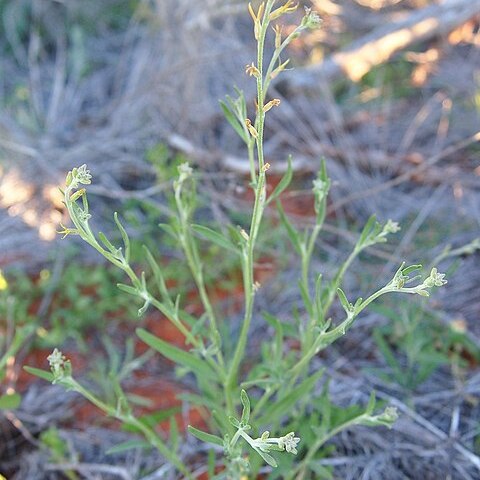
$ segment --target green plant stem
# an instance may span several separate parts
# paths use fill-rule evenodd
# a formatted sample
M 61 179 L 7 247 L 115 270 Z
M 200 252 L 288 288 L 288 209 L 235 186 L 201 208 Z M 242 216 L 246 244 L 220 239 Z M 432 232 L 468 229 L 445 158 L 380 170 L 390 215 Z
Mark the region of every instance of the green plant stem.
M 253 186 L 256 184 L 257 180 L 256 172 L 255 159 L 255 141 L 250 140 L 247 144 L 247 148 L 250 168 L 251 185 Z M 247 129 L 246 134 L 249 135 L 248 131 Z
M 307 453 L 300 464 L 288 475 L 287 480 L 303 480 L 305 477 L 307 467 L 317 452 L 322 446 L 326 442 L 331 438 L 335 436 L 342 431 L 358 423 L 359 423 L 359 418 L 357 417 L 336 427 L 323 435 L 317 439 L 309 449 Z
M 314 315 L 311 315 L 309 321 L 304 341 L 302 347 L 302 358 L 291 370 L 293 375 L 289 384 L 289 388 L 294 385 L 298 377 L 303 375 L 312 357 L 317 353 L 315 345 L 317 344 L 319 339 L 314 339 L 314 330 L 317 319 Z M 337 290 L 347 270 L 360 251 L 356 247 L 340 268 L 328 289 L 327 299 L 322 307 L 322 312 L 315 312 L 320 316 L 325 317 L 332 304 Z M 309 272 L 312 254 L 316 241 L 321 229 L 321 225 L 315 225 L 314 229 L 307 243 L 307 246 L 302 253 L 302 277 L 301 281 L 305 292 L 309 295 Z M 332 332 L 327 332 L 319 336 L 327 335 Z
M 247 342 L 249 329 L 252 317 L 255 292 L 253 264 L 254 264 L 254 256 L 255 234 L 261 221 L 265 199 L 264 191 L 265 187 L 265 172 L 260 172 L 255 193 L 255 200 L 251 226 L 251 234 L 244 249 L 244 266 L 242 270 L 244 282 L 245 308 L 245 312 L 242 326 L 239 338 L 227 376 L 225 386 L 225 393 L 230 415 L 235 412 L 231 410 L 233 403 L 233 388 L 237 380 L 238 369 L 243 358 Z
M 267 91 L 269 87 L 272 80 L 272 73 L 275 68 L 275 65 L 279 58 L 281 54 L 284 50 L 299 33 L 303 29 L 301 26 L 297 26 L 283 41 L 279 47 L 275 49 L 268 67 L 265 77 L 264 86 L 263 84 L 264 91 Z
M 263 407 L 266 403 L 274 393 L 276 389 L 274 388 L 268 387 L 270 388 L 267 388 L 262 396 L 255 406 L 255 407 L 251 415 L 251 418 L 256 418 L 257 416 L 257 412 L 261 412 Z
M 143 293 L 142 299 L 149 302 L 163 314 L 168 320 L 172 322 L 175 326 L 195 348 L 202 349 L 203 345 L 192 335 L 190 331 L 163 303 L 159 301 L 143 286 L 141 281 L 131 267 L 124 258 L 120 259 L 116 258 L 112 253 L 104 249 L 97 241 L 94 234 L 87 223 L 80 223 L 74 213 L 73 208 L 68 196 L 71 190 L 67 188 L 65 192 L 65 202 L 71 218 L 80 234 L 81 238 L 94 248 L 104 257 L 113 264 L 122 270 L 129 278 L 134 288 Z M 222 365 L 217 363 L 210 357 L 205 357 L 210 366 L 219 374 L 220 382 L 222 382 L 225 376 L 225 371 Z
M 291 378 L 290 385 L 293 385 L 304 368 L 307 368 L 310 361 L 322 348 L 324 348 L 341 336 L 345 334 L 359 314 L 372 302 L 382 295 L 386 293 L 397 291 L 388 286 L 386 286 L 376 292 L 366 299 L 354 312 L 350 312 L 345 320 L 331 330 L 321 334 L 317 337 L 308 351 L 304 352 L 302 358 L 289 370 L 288 374 Z
M 130 413 L 124 413 L 102 401 L 81 385 L 72 377 L 68 377 L 60 381 L 64 386 L 77 392 L 108 415 L 117 419 L 126 424 L 138 429 L 151 444 L 156 447 L 158 451 L 180 471 L 188 480 L 192 478 L 186 467 L 180 459 L 160 438 L 155 432 L 144 423 L 140 421 Z
M 348 269 L 352 263 L 362 250 L 356 247 L 355 247 L 347 259 L 342 265 L 337 273 L 330 286 L 325 304 L 322 306 L 324 314 L 327 315 L 335 297 L 338 288 L 339 288 L 345 274 Z
M 156 299 L 154 297 L 150 297 L 151 304 L 155 307 L 169 319 L 195 348 L 202 349 L 202 344 L 194 337 L 192 335 L 189 329 L 185 327 L 181 321 L 171 316 L 169 311 L 165 309 L 164 305 Z M 209 356 L 205 356 L 204 358 L 207 362 L 216 372 L 220 380 L 220 384 L 224 380 L 225 376 L 225 371 L 213 358 Z
M 208 316 L 210 329 L 212 338 L 210 339 L 218 346 L 217 359 L 223 371 L 224 363 L 223 357 L 219 343 L 220 335 L 218 331 L 216 316 L 208 295 L 206 290 L 201 261 L 195 241 L 191 233 L 188 215 L 181 199 L 181 186 L 175 192 L 175 196 L 177 207 L 180 217 L 180 241 L 186 257 L 188 265 L 193 277 L 199 293 L 202 304 Z
M 243 269 L 242 267 L 245 301 L 245 312 L 238 342 L 227 374 L 224 391 L 229 414 L 234 415 L 234 387 L 237 380 L 238 371 L 245 352 L 253 310 L 255 292 L 254 277 L 254 250 L 257 237 L 262 218 L 266 200 L 266 190 L 265 186 L 266 178 L 264 164 L 263 139 L 265 114 L 264 109 L 264 103 L 265 93 L 263 89 L 263 62 L 264 44 L 269 21 L 269 16 L 275 0 L 268 0 L 265 10 L 257 44 L 257 67 L 260 73 L 257 79 L 257 101 L 258 107 L 255 125 L 257 132 L 256 144 L 258 165 L 258 179 L 254 186 L 255 192 L 255 197 L 249 236 L 243 251 Z
M 316 224 L 308 240 L 306 248 L 302 249 L 301 268 L 301 280 L 304 292 L 308 294 L 310 303 L 309 310 L 312 310 L 311 306 L 313 303 L 310 296 L 309 280 L 311 260 L 316 241 L 321 230 L 322 226 L 318 224 Z M 313 314 L 310 314 L 309 324 L 307 328 L 306 337 L 307 346 L 312 344 L 313 328 L 317 320 Z

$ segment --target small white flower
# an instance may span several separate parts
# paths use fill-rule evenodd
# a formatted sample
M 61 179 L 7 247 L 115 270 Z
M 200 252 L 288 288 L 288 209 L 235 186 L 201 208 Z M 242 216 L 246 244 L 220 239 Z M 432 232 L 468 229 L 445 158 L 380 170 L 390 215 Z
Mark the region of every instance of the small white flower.
M 79 209 L 78 212 L 78 217 L 81 222 L 86 222 L 91 218 L 91 214 L 81 209 Z
M 77 189 L 80 183 L 86 185 L 91 184 L 91 179 L 92 177 L 89 170 L 87 169 L 87 165 L 83 164 L 82 166 L 73 168 L 72 171 L 69 171 L 66 178 L 66 186 L 71 190 Z
M 66 358 L 61 351 L 55 348 L 53 352 L 47 357 L 52 373 L 57 377 L 62 376 Z
M 326 187 L 326 182 L 318 178 L 313 180 L 313 192 L 318 193 L 322 193 L 325 191 Z
M 322 21 L 320 17 L 317 12 L 313 11 L 309 8 L 305 7 L 305 15 L 303 19 L 302 20 L 301 25 L 306 28 L 312 29 L 317 28 L 320 24 L 321 26 Z
M 82 184 L 86 185 L 91 184 L 91 179 L 92 177 L 89 170 L 88 171 L 87 166 L 88 165 L 84 164 L 82 166 L 78 167 L 76 174 L 77 181 Z
M 278 444 L 279 448 L 281 448 L 285 450 L 289 453 L 296 455 L 298 452 L 296 448 L 297 444 L 300 442 L 300 438 L 295 436 L 294 432 L 291 432 L 286 435 L 278 439 Z
M 389 219 L 383 228 L 383 231 L 385 234 L 390 233 L 395 233 L 399 231 L 401 229 L 398 223 L 393 221 L 390 219 Z
M 381 419 L 385 421 L 392 422 L 392 423 L 396 421 L 398 417 L 397 407 L 386 407 L 384 411 L 380 416 Z
M 179 179 L 180 183 L 192 175 L 193 171 L 193 170 L 188 163 L 189 162 L 184 162 L 178 166 Z
M 442 286 L 447 283 L 447 280 L 445 280 L 445 274 L 439 273 L 438 274 L 437 268 L 433 267 L 431 271 L 430 276 L 426 279 L 425 280 L 423 285 L 427 288 L 431 288 L 435 286 L 439 287 Z

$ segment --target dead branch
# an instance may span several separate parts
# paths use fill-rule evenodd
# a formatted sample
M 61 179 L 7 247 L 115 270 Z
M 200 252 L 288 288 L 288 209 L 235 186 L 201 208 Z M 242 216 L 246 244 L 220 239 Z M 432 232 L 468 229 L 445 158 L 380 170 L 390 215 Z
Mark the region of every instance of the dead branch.
M 359 81 L 372 67 L 386 62 L 397 52 L 402 50 L 415 43 L 446 34 L 476 15 L 480 14 L 480 0 L 445 0 L 437 5 L 432 5 L 416 11 L 403 20 L 394 22 L 377 28 L 362 38 L 354 42 L 347 48 L 332 55 L 320 63 L 309 66 L 301 70 L 297 70 L 291 75 L 288 71 L 282 78 L 286 85 L 293 90 L 313 86 L 318 84 L 319 77 L 327 80 L 331 80 L 344 75 L 354 82 Z

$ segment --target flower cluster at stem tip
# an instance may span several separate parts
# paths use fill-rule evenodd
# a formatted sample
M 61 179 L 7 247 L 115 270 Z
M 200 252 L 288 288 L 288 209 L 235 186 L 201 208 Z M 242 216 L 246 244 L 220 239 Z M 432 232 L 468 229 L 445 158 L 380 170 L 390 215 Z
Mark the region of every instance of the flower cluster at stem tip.
M 92 177 L 89 170 L 88 171 L 87 166 L 88 165 L 84 164 L 77 168 L 73 168 L 68 174 L 66 180 L 66 186 L 70 189 L 74 189 L 78 188 L 79 184 L 87 185 L 91 184 L 91 179 Z
M 258 448 L 264 452 L 270 451 L 273 447 L 277 447 L 279 451 L 285 451 L 294 455 L 298 454 L 297 448 L 296 448 L 301 439 L 299 437 L 295 437 L 295 433 L 291 432 L 281 437 L 269 437 L 270 433 L 269 431 L 265 431 L 260 438 L 255 439 L 252 443 Z
M 61 351 L 55 348 L 51 354 L 47 357 L 53 377 L 54 377 L 52 383 L 55 383 L 60 380 L 66 377 L 71 375 L 72 370 L 70 361 L 65 357 Z

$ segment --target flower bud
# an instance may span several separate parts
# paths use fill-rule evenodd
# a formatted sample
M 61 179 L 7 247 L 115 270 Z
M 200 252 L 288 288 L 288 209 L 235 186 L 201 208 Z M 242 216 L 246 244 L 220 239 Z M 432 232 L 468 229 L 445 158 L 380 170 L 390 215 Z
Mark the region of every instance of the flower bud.
M 254 126 L 252 124 L 250 120 L 250 119 L 246 118 L 245 123 L 250 134 L 250 135 L 256 139 L 258 138 L 258 133 Z
M 253 62 L 250 64 L 246 65 L 245 72 L 250 76 L 254 76 L 255 78 L 259 78 L 260 76 L 260 72 Z
M 280 100 L 278 99 L 272 99 L 272 100 L 268 102 L 268 103 L 264 105 L 264 112 L 268 112 L 269 110 L 275 106 L 277 106 L 280 104 Z

